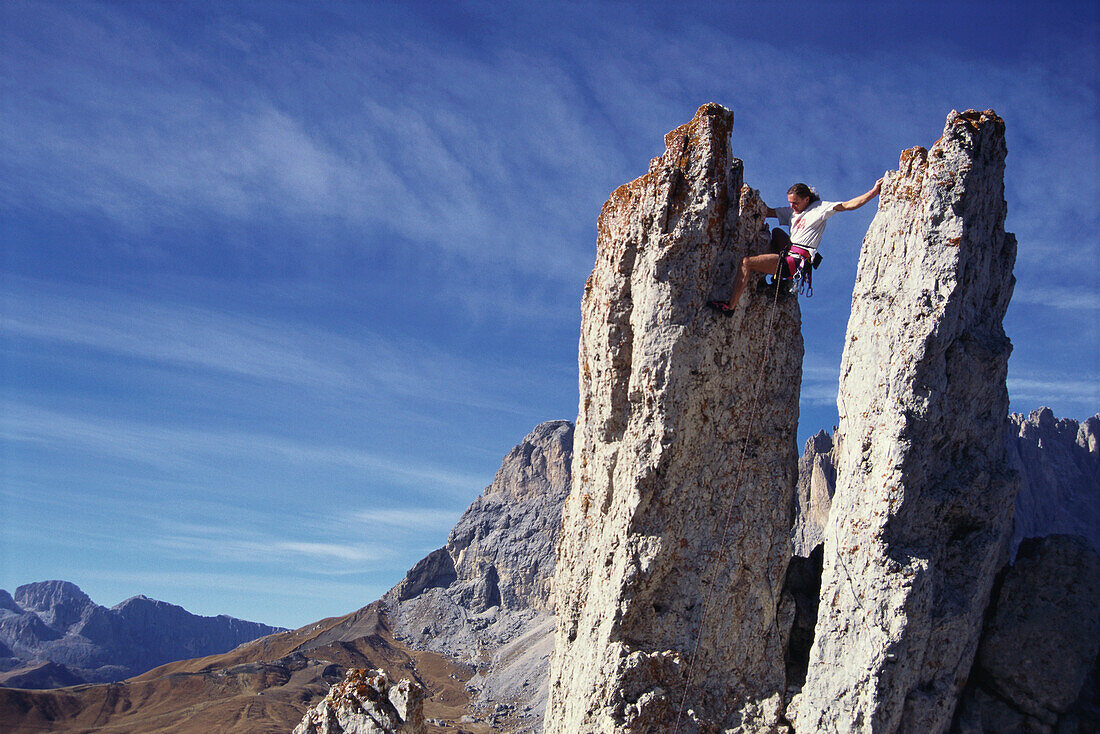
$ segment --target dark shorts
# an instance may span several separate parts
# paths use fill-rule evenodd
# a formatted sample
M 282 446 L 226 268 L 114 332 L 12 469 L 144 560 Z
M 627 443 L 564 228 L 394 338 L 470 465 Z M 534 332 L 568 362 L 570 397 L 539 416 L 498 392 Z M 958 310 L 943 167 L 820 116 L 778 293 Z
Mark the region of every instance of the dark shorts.
M 811 255 L 808 250 L 793 244 L 785 231 L 779 228 L 773 228 L 772 232 L 771 243 L 772 250 L 779 253 L 787 271 L 786 277 L 793 277 L 803 265 L 803 262 L 810 262 Z

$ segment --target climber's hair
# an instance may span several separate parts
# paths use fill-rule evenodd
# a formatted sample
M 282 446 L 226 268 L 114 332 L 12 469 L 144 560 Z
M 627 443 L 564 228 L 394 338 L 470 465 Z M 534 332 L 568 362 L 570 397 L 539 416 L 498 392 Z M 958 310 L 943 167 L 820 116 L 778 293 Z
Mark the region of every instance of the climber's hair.
M 812 204 L 820 200 L 820 198 L 815 191 L 805 183 L 796 183 L 789 188 L 787 193 L 801 198 L 809 197 L 810 201 L 809 203 Z

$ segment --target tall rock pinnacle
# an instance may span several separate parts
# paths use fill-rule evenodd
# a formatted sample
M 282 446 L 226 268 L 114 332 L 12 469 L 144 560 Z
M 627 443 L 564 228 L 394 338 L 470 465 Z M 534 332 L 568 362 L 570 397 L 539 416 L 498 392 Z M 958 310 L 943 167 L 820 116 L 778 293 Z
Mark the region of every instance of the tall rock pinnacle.
M 948 729 L 958 694 L 972 663 L 994 576 L 1007 558 L 1017 477 L 1008 467 L 1003 436 L 1008 400 L 1005 382 L 1010 345 L 1001 324 L 1012 292 L 1016 239 L 1004 231 L 1004 122 L 992 112 L 950 113 L 942 136 L 929 151 L 917 147 L 902 153 L 900 171 L 887 173 L 878 212 L 863 243 L 841 369 L 836 490 L 826 530 L 820 608 L 805 686 L 787 711 L 798 732 L 942 732 Z
M 575 438 L 572 491 L 566 501 L 554 588 L 558 621 L 546 719 L 546 732 L 663 732 L 708 730 L 767 731 L 780 721 L 784 683 L 784 637 L 778 615 L 781 588 L 790 555 L 789 527 L 797 462 L 795 435 L 803 350 L 797 301 L 747 290 L 737 315 L 726 319 L 703 308 L 707 299 L 728 296 L 739 259 L 766 247 L 764 207 L 755 191 L 741 185 L 742 165 L 730 152 L 731 111 L 708 103 L 688 123 L 665 135 L 666 152 L 651 162 L 648 174 L 614 191 L 599 219 L 596 266 L 585 288 L 580 353 L 580 406 Z

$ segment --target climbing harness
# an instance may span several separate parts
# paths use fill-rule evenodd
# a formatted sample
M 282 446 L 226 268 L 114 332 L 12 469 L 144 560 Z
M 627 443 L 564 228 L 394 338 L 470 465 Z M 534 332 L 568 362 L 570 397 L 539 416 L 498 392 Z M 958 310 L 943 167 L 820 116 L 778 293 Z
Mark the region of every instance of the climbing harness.
M 812 252 L 807 248 L 791 241 L 790 237 L 782 228 L 775 227 L 771 233 L 771 249 L 779 254 L 779 261 L 771 282 L 768 286 L 775 285 L 792 293 L 804 294 L 807 298 L 813 296 L 812 279 L 812 271 L 820 266 L 822 258 L 819 252 Z
M 703 606 L 699 630 L 695 637 L 692 653 L 689 659 L 683 695 L 678 708 L 674 734 L 679 734 L 681 720 L 692 685 L 693 671 L 698 658 L 700 641 L 705 630 L 704 626 L 712 606 L 718 573 L 726 557 L 726 539 L 734 508 L 734 503 L 729 502 L 722 524 L 722 530 L 718 543 L 720 555 L 713 567 L 713 575 L 708 584 L 708 592 Z M 740 485 L 743 465 L 752 434 L 764 373 L 764 367 L 770 355 L 775 313 L 783 280 L 776 277 L 775 282 L 775 292 L 769 312 L 769 323 L 765 333 L 769 334 L 759 368 L 756 373 L 757 377 L 752 407 L 750 411 L 749 422 L 740 458 L 734 474 L 735 479 L 730 492 L 731 496 L 736 496 L 736 492 Z M 778 619 L 774 619 L 775 624 L 778 628 Z
M 812 253 L 798 245 L 793 243 L 780 252 L 780 258 L 772 281 L 781 287 L 785 284 L 791 293 L 803 294 L 807 297 L 812 297 L 813 293 L 812 280 L 812 273 L 819 265 L 822 258 L 819 253 Z

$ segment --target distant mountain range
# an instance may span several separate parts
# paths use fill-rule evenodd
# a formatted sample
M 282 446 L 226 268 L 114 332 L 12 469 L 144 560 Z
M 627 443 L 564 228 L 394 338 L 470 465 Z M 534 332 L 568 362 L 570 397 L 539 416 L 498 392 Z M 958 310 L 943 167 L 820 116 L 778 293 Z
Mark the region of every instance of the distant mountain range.
M 283 629 L 226 616 L 206 617 L 195 615 L 178 606 L 138 595 L 108 609 L 93 602 L 77 585 L 66 581 L 52 580 L 22 585 L 12 594 L 0 588 L 0 686 L 15 688 L 47 688 L 85 683 L 102 683 L 122 680 L 172 661 L 222 653 L 260 637 L 278 632 Z

